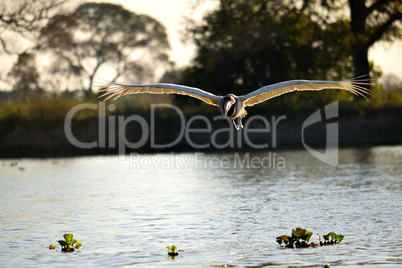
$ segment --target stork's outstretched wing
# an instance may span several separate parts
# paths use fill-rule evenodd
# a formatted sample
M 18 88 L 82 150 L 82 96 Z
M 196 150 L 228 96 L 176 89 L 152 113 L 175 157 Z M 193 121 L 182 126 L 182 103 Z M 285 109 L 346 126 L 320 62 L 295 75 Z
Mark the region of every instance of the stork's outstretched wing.
M 146 93 L 155 94 L 177 94 L 190 96 L 196 98 L 205 102 L 208 104 L 218 106 L 219 101 L 221 97 L 215 95 L 197 88 L 190 87 L 172 84 L 162 84 L 134 85 L 130 85 L 114 83 L 110 83 L 105 85 L 106 89 L 100 90 L 105 93 L 99 97 L 107 96 L 105 100 L 112 98 L 115 100 L 120 97 L 125 95 L 132 94 Z
M 357 95 L 365 96 L 371 93 L 365 88 L 362 86 L 370 83 L 366 80 L 362 79 L 349 79 L 351 80 L 335 81 L 321 81 L 299 80 L 293 80 L 265 86 L 246 95 L 238 97 L 243 100 L 244 106 L 252 106 L 278 96 L 289 92 L 313 90 L 316 91 L 324 89 L 340 89 L 349 91 Z

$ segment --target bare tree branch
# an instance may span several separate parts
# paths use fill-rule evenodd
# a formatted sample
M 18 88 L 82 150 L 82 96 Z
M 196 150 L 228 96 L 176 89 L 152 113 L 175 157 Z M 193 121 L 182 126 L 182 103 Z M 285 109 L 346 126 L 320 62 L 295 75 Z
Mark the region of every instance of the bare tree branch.
M 389 3 L 391 3 L 395 1 L 396 0 L 376 0 L 378 1 L 374 1 L 367 9 L 367 13 L 370 14 L 375 10 L 381 9 L 382 8 Z
M 39 32 L 43 26 L 47 23 L 48 20 L 55 11 L 69 0 L 43 0 L 39 1 L 23 0 L 19 1 L 5 0 L 0 7 L 0 27 L 3 31 L 3 33 L 7 31 L 16 33 L 36 45 Z M 0 42 L 4 52 L 9 55 L 22 53 L 20 51 L 11 51 L 7 38 L 0 34 Z
M 371 36 L 368 41 L 367 43 L 369 48 L 371 46 L 377 41 L 380 40 L 383 35 L 392 25 L 395 22 L 402 19 L 402 13 L 396 13 L 392 15 L 391 15 L 388 20 L 379 26 Z

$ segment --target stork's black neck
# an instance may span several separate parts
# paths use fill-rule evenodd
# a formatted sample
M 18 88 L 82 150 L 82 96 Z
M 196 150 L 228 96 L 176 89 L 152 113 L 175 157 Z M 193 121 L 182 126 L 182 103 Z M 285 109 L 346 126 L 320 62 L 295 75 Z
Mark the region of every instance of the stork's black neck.
M 229 109 L 227 113 L 227 116 L 231 117 L 234 116 L 235 112 L 235 106 L 236 108 L 235 102 Z

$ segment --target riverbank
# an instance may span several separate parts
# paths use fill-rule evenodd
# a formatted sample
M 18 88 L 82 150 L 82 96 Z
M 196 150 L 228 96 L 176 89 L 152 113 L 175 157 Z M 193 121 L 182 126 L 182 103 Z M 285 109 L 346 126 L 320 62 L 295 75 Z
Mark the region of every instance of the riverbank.
M 339 116 L 328 121 L 318 121 L 306 126 L 306 122 L 311 114 L 296 115 L 260 114 L 249 114 L 243 122 L 244 130 L 235 131 L 232 122 L 216 114 L 206 116 L 198 114 L 185 115 L 181 117 L 173 110 L 160 113 L 139 115 L 121 116 L 90 117 L 79 119 L 70 120 L 50 119 L 16 120 L 0 120 L 0 158 L 45 157 L 55 157 L 114 154 L 172 152 L 180 152 L 199 151 L 203 152 L 269 150 L 281 150 L 297 148 L 302 148 L 306 144 L 313 148 L 325 148 L 328 128 L 328 138 L 333 139 L 336 132 L 334 126 L 338 128 L 339 147 L 359 147 L 381 145 L 398 145 L 402 143 L 402 127 L 401 120 L 402 108 L 394 108 L 367 112 L 358 114 L 340 110 Z

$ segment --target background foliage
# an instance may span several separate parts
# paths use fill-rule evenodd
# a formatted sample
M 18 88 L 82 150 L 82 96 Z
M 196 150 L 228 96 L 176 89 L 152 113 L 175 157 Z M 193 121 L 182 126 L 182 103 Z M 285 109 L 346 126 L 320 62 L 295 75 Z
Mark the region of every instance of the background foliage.
M 11 86 L 12 93 L 0 92 L 0 99 L 10 99 L 18 106 L 29 101 L 38 102 L 38 98 L 50 99 L 60 97 L 77 101 L 96 98 L 94 82 L 101 70 L 109 75 L 108 80 L 132 83 L 154 82 L 164 72 L 161 81 L 184 84 L 201 88 L 217 94 L 226 94 L 230 92 L 240 95 L 265 85 L 291 79 L 337 80 L 350 78 L 363 73 L 373 76 L 372 106 L 397 105 L 402 84 L 398 78 L 390 77 L 384 84 L 394 91 L 384 92 L 382 86 L 376 83 L 382 72 L 367 60 L 368 49 L 379 40 L 390 42 L 401 38 L 401 20 L 402 8 L 400 0 L 344 0 L 340 1 L 328 0 L 281 1 L 277 0 L 220 0 L 217 8 L 206 13 L 202 21 L 198 22 L 189 20 L 187 24 L 187 36 L 191 38 L 196 46 L 196 56 L 193 62 L 182 69 L 176 69 L 173 62 L 168 58 L 169 45 L 165 28 L 160 22 L 146 15 L 140 15 L 125 9 L 121 6 L 107 3 L 85 3 L 72 8 L 68 0 L 17 1 L 5 0 L 7 4 L 2 5 L 0 11 L 0 56 L 13 58 L 15 63 L 11 68 L 0 67 L 0 82 Z M 336 90 L 314 93 L 306 92 L 290 94 L 269 101 L 254 109 L 298 111 L 304 107 L 322 104 L 337 99 L 347 102 L 357 99 L 349 93 Z M 159 97 L 137 96 L 118 102 L 123 106 L 135 105 L 142 110 L 155 101 L 169 102 L 171 98 Z M 212 109 L 201 102 L 181 96 L 175 96 L 173 101 L 181 105 L 185 111 L 208 110 Z M 13 97 L 21 97 L 17 103 Z

